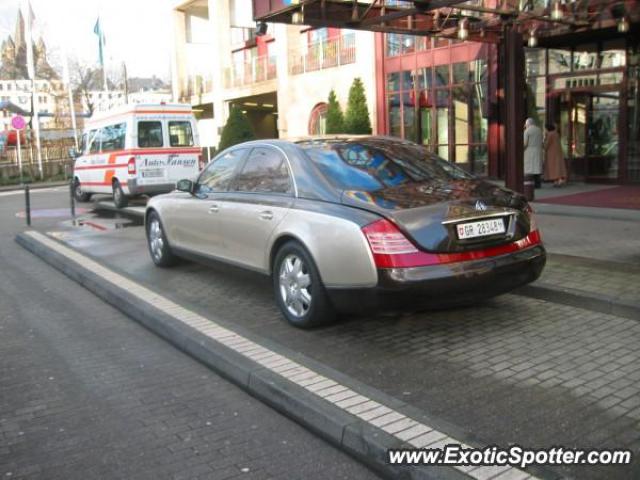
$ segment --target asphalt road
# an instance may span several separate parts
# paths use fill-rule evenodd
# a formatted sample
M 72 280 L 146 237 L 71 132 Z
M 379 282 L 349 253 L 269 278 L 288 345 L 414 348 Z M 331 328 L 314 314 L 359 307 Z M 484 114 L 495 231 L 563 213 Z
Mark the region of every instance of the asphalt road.
M 579 448 L 629 448 L 636 453 L 634 465 L 621 467 L 565 467 L 557 471 L 578 478 L 636 478 L 640 473 L 640 322 L 515 295 L 505 295 L 471 308 L 393 316 L 348 319 L 328 328 L 307 332 L 289 328 L 275 308 L 268 279 L 229 268 L 210 268 L 186 262 L 171 270 L 155 269 L 147 255 L 142 228 L 107 218 L 90 219 L 95 225 L 80 229 L 61 228 L 58 220 L 45 218 L 33 220 L 45 230 L 55 230 L 58 238 L 121 273 L 206 316 L 211 314 L 232 328 L 235 324 L 327 365 L 422 410 L 425 414 L 457 426 L 482 443 L 507 445 L 513 443 L 539 448 L 557 445 Z M 632 234 L 639 227 L 612 221 L 539 216 L 549 249 L 575 255 L 587 254 L 602 245 L 616 244 L 615 250 L 607 250 L 608 257 L 634 259 L 635 251 L 629 235 L 621 239 L 618 234 Z M 572 235 L 573 231 L 593 234 L 578 243 Z M 611 276 L 604 275 L 589 282 L 607 284 Z
M 0 195 L 0 374 L 0 478 L 89 479 L 93 478 L 284 479 L 362 479 L 377 478 L 373 472 L 250 396 L 129 319 L 15 244 L 14 234 L 23 228 L 24 220 L 14 216 L 22 207 L 22 195 Z M 64 191 L 33 193 L 34 226 L 59 226 L 68 201 Z

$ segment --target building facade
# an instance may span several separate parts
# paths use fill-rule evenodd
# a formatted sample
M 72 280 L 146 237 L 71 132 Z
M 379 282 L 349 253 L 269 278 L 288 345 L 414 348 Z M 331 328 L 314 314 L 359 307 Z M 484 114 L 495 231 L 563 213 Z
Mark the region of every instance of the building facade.
M 307 26 L 268 24 L 264 35 L 258 35 L 253 17 L 251 0 L 195 0 L 175 4 L 173 9 L 175 42 L 173 56 L 173 88 L 174 100 L 192 103 L 199 119 L 200 136 L 204 146 L 216 146 L 231 105 L 239 106 L 246 114 L 259 138 L 289 138 L 323 133 L 327 99 L 330 91 L 334 89 L 342 108 L 346 107 L 349 89 L 354 78 L 360 77 L 364 83 L 372 126 L 376 132 L 376 78 L 375 35 L 370 32 L 359 32 L 334 29 L 312 29 Z
M 364 81 L 374 133 L 398 136 L 424 144 L 440 156 L 477 174 L 500 178 L 505 175 L 504 89 L 498 68 L 500 51 L 492 44 L 389 33 L 378 33 L 269 23 L 266 35 L 257 36 L 250 0 L 195 0 L 175 5 L 174 98 L 191 103 L 201 113 L 201 136 L 214 147 L 231 105 L 238 105 L 248 114 L 259 137 L 293 137 L 323 132 L 323 115 L 329 90 L 334 88 L 344 109 L 350 84 L 356 76 Z M 640 50 L 638 36 L 612 26 L 592 34 L 568 35 L 540 39 L 539 47 L 525 51 L 526 91 L 522 93 L 528 114 L 542 126 L 551 122 L 558 127 L 572 180 L 619 183 L 640 182 Z

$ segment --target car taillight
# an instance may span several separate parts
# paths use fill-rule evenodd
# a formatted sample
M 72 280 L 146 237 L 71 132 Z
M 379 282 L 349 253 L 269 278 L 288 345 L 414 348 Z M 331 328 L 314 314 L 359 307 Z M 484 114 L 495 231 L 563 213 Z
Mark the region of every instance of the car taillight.
M 205 165 L 204 159 L 202 154 L 201 154 L 199 155 L 198 156 L 198 160 L 199 170 L 201 171 L 204 169 Z
M 422 257 L 427 254 L 418 250 L 393 223 L 385 219 L 381 219 L 363 227 L 362 230 L 368 242 L 377 268 L 388 268 L 412 266 L 416 257 Z
M 135 175 L 137 171 L 136 168 L 136 161 L 135 157 L 130 157 L 130 158 L 128 161 L 128 173 L 131 174 Z

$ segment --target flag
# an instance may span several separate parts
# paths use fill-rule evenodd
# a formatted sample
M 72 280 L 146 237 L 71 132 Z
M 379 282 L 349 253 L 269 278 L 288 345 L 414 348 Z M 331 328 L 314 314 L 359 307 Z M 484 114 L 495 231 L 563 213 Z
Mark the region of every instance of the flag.
M 100 22 L 100 18 L 98 16 L 96 23 L 94 27 L 94 32 L 98 37 L 98 54 L 99 64 L 104 68 L 104 46 L 106 42 L 104 34 L 102 30 Z
M 26 19 L 25 24 L 25 40 L 27 47 L 27 68 L 29 79 L 35 79 L 35 69 L 33 51 L 33 28 L 35 17 L 29 0 L 25 0 L 23 3 L 23 8 Z

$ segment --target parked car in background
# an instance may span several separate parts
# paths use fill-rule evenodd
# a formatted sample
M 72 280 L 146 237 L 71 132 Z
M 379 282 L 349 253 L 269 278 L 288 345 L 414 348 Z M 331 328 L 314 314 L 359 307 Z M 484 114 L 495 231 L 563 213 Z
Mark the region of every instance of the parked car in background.
M 112 193 L 115 205 L 119 208 L 125 207 L 130 197 L 145 194 L 150 195 L 169 192 L 175 189 L 177 181 L 184 178 L 195 178 L 203 166 L 194 116 L 190 106 L 179 104 L 137 104 L 124 106 L 114 110 L 96 115 L 88 121 L 74 166 L 74 194 L 77 201 L 88 201 L 93 193 Z
M 532 211 L 522 195 L 476 178 L 414 143 L 395 138 L 374 137 L 313 139 L 294 142 L 276 140 L 247 142 L 220 152 L 195 181 L 187 179 L 178 183 L 178 191 L 153 198 L 147 205 L 145 225 L 151 257 L 157 266 L 171 266 L 178 257 L 223 261 L 272 276 L 276 302 L 287 320 L 298 327 L 311 327 L 334 319 L 337 312 L 355 312 L 451 306 L 470 303 L 509 291 L 538 278 L 547 258 Z

